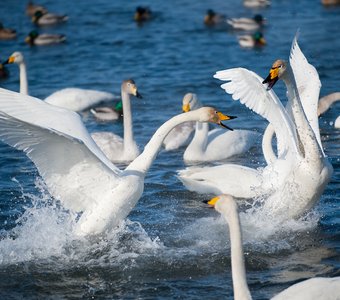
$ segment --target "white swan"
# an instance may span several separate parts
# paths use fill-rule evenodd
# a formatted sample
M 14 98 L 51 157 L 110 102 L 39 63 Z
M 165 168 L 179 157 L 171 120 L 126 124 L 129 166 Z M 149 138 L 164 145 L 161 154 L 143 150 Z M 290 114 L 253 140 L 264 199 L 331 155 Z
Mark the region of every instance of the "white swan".
M 54 93 L 45 99 L 46 102 L 56 106 L 63 107 L 75 111 L 81 111 L 85 110 L 102 102 L 108 101 L 118 98 L 111 93 L 101 91 L 85 89 L 73 88 L 65 88 Z M 28 87 L 27 72 L 26 65 L 23 54 L 20 52 L 14 52 L 7 60 L 5 63 L 14 63 L 18 65 L 20 72 L 20 93 L 27 95 L 29 94 Z
M 121 137 L 111 132 L 97 132 L 90 134 L 96 143 L 99 147 L 109 159 L 113 162 L 129 162 L 135 159 L 140 153 L 139 149 L 134 139 L 132 119 L 130 96 L 131 95 L 141 98 L 142 97 L 139 93 L 136 86 L 135 82 L 131 79 L 123 81 L 121 88 L 121 94 L 123 105 L 123 112 L 124 110 L 123 118 L 124 134 L 124 138 Z
M 309 96 L 310 92 L 303 84 L 300 89 L 298 86 L 298 91 L 308 120 L 312 120 L 314 128 L 316 128 L 314 131 L 322 150 L 320 133 L 318 127 L 318 123 L 315 117 L 315 110 L 316 104 L 317 106 L 317 116 L 319 116 L 327 111 L 334 102 L 340 101 L 340 92 L 337 92 L 329 94 L 320 98 L 317 104 L 314 96 L 314 102 L 311 102 Z M 262 144 L 263 154 L 268 165 L 277 159 L 277 155 L 273 149 L 272 144 L 272 140 L 275 133 L 273 126 L 269 124 L 264 133 Z M 338 117 L 334 124 L 334 128 L 340 128 L 340 117 Z M 296 81 L 303 80 L 298 78 Z M 311 88 L 313 86 L 308 86 Z
M 188 189 L 206 193 L 226 193 L 245 198 L 258 197 L 266 198 L 264 207 L 284 218 L 295 218 L 309 210 L 319 199 L 334 170 L 321 149 L 317 135 L 319 131 L 313 120 L 317 120 L 316 109 L 314 118 L 308 121 L 300 100 L 295 81 L 295 77 L 301 79 L 303 72 L 307 72 L 309 80 L 299 81 L 299 85 L 305 83 L 305 89 L 309 89 L 310 101 L 314 103 L 318 101 L 318 92 L 320 88 L 320 82 L 315 68 L 309 64 L 303 55 L 295 37 L 292 48 L 290 59 L 291 64 L 294 68 L 294 76 L 289 64 L 280 60 L 274 63 L 269 76 L 269 89 L 279 77 L 283 79 L 287 87 L 288 91 L 290 114 L 285 110 L 276 95 L 272 90 L 267 91 L 262 83 L 263 79 L 252 72 L 242 68 L 233 69 L 217 72 L 215 77 L 229 82 L 222 85 L 226 92 L 232 94 L 234 100 L 240 99 L 241 103 L 245 105 L 267 119 L 273 125 L 277 138 L 278 158 L 274 163 L 270 164 L 263 169 L 254 169 L 243 166 L 227 164 L 209 168 L 197 168 L 184 170 L 179 173 L 179 177 Z
M 118 169 L 100 150 L 88 133 L 78 114 L 68 110 L 50 105 L 36 98 L 3 89 L 0 89 L 0 139 L 12 146 L 25 152 L 28 157 L 32 160 L 46 184 L 51 195 L 60 201 L 64 207 L 76 212 L 82 212 L 74 230 L 76 234 L 81 235 L 99 234 L 107 229 L 117 226 L 129 213 L 133 208 L 142 194 L 144 186 L 144 178 L 161 147 L 163 139 L 174 126 L 186 121 L 199 121 L 219 124 L 228 117 L 211 108 L 207 107 L 188 113 L 178 115 L 163 124 L 156 132 L 145 147 L 143 153 L 127 166 L 125 170 Z
M 231 195 L 221 195 L 206 202 L 213 206 L 225 219 L 229 225 L 229 229 L 231 253 L 231 265 L 234 296 L 235 300 L 248 300 L 252 299 L 247 283 L 243 249 L 242 242 L 242 237 L 240 221 L 238 213 L 238 207 L 236 202 Z M 270 299 L 277 300 L 338 300 L 340 293 L 340 277 L 335 277 L 333 278 L 312 278 L 293 285 L 278 294 Z
M 259 135 L 258 133 L 248 130 L 243 130 L 227 131 L 221 128 L 209 131 L 209 123 L 204 123 L 196 122 L 196 127 L 194 136 L 184 153 L 183 158 L 186 163 L 205 162 L 225 159 L 248 151 L 254 144 Z M 196 109 L 202 106 L 196 95 L 190 93 L 191 98 L 183 98 L 183 111 L 186 112 Z M 235 117 L 229 117 L 232 119 Z
M 187 122 L 179 125 L 174 128 L 168 135 L 164 140 L 163 144 L 166 151 L 169 151 L 177 149 L 181 147 L 186 146 L 190 143 L 193 133 L 195 129 L 195 122 Z M 196 109 L 202 107 L 201 103 L 197 100 L 197 95 L 193 93 L 188 93 L 183 96 L 182 102 L 182 108 L 186 105 L 190 105 L 191 109 Z

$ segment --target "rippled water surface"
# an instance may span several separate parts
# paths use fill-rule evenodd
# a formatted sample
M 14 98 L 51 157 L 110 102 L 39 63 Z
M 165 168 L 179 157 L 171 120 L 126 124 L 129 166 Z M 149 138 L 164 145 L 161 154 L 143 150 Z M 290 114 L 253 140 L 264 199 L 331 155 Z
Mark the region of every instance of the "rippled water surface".
M 204 104 L 212 105 L 227 113 L 238 116 L 231 127 L 253 129 L 262 133 L 267 124 L 264 120 L 230 98 L 219 86 L 220 82 L 212 77 L 217 70 L 241 66 L 253 70 L 264 77 L 275 59 L 288 57 L 291 43 L 296 31 L 300 29 L 299 43 L 307 58 L 318 70 L 322 84 L 321 95 L 337 91 L 340 85 L 340 32 L 336 29 L 340 19 L 340 7 L 325 8 L 317 1 L 273 0 L 270 7 L 258 10 L 244 9 L 241 0 L 219 1 L 116 1 L 103 0 L 91 1 L 41 1 L 50 11 L 69 14 L 69 21 L 62 25 L 40 30 L 67 34 L 67 43 L 56 46 L 30 48 L 23 42 L 25 35 L 34 27 L 24 13 L 26 1 L 12 0 L 1 8 L 1 22 L 18 30 L 18 39 L 13 41 L 0 41 L 1 59 L 5 59 L 14 51 L 22 51 L 27 61 L 30 94 L 42 98 L 61 88 L 73 86 L 109 91 L 119 95 L 121 80 L 133 77 L 143 95 L 143 100 L 133 100 L 134 133 L 137 141 L 142 149 L 157 127 L 170 117 L 180 112 L 183 94 L 195 91 Z M 224 220 L 202 202 L 211 196 L 187 191 L 176 176 L 177 171 L 184 168 L 183 149 L 170 152 L 161 151 L 146 177 L 144 194 L 125 222 L 103 236 L 84 239 L 73 236 L 71 230 L 76 218 L 51 198 L 33 164 L 22 153 L 0 143 L 0 295 L 1 299 L 59 299 L 93 298 L 103 299 L 232 299 L 229 238 Z M 297 281 L 314 276 L 340 276 L 340 215 L 338 207 L 340 203 L 340 131 L 333 128 L 332 123 L 339 114 L 339 103 L 319 119 L 324 149 L 334 167 L 334 174 L 318 204 L 308 215 L 299 220 L 278 224 L 270 217 L 263 219 L 257 214 L 241 213 L 243 227 L 248 282 L 254 299 L 267 299 Z M 264 34 L 268 44 L 263 49 L 239 49 L 235 33 L 224 26 L 208 28 L 201 22 L 208 7 L 232 17 L 262 14 L 268 19 Z M 122 134 L 122 123 L 99 123 L 86 111 L 82 116 L 89 131 L 107 130 Z M 232 162 L 255 166 L 263 166 L 264 162 L 259 145 L 246 154 L 233 158 Z M 140 27 L 132 20 L 136 5 L 148 5 L 154 13 L 154 18 Z M 10 65 L 10 79 L 1 82 L 1 87 L 19 91 L 19 73 L 16 65 Z M 281 99 L 285 99 L 284 85 L 280 83 L 275 88 Z

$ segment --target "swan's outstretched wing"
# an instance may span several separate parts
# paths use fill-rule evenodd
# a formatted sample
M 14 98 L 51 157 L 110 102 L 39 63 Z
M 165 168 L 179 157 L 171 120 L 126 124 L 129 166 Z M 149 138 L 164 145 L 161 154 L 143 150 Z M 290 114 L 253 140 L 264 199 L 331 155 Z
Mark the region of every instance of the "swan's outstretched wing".
M 109 161 L 96 145 L 89 135 L 80 118 L 76 113 L 49 105 L 38 99 L 6 90 L 0 88 L 0 139 L 12 146 L 25 152 L 29 158 L 33 161 L 41 175 L 44 179 L 52 195 L 61 200 L 64 206 L 77 211 L 86 209 L 90 203 L 95 192 L 106 183 L 106 178 L 115 179 L 118 183 L 120 170 Z
M 221 86 L 228 94 L 232 94 L 232 98 L 239 101 L 255 112 L 268 120 L 273 125 L 277 137 L 278 155 L 280 158 L 289 148 L 296 153 L 299 153 L 297 145 L 297 139 L 295 130 L 295 126 L 291 119 L 288 115 L 282 104 L 272 89 L 268 92 L 262 83 L 263 79 L 253 72 L 243 68 L 236 68 L 216 72 L 214 77 L 228 82 L 221 85 Z
M 318 107 L 319 96 L 321 85 L 320 79 L 317 71 L 313 65 L 309 64 L 306 58 L 302 52 L 297 42 L 297 36 L 295 36 L 292 44 L 289 61 L 293 71 L 300 98 L 304 111 L 312 129 L 314 132 L 321 149 L 323 150 L 321 142 L 318 119 L 317 111 Z

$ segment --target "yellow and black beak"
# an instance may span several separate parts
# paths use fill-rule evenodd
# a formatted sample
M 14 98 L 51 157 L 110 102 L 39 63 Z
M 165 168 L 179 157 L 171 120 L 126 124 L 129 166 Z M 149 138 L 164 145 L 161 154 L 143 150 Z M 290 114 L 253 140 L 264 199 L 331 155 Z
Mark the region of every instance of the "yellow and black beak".
M 15 58 L 16 57 L 13 56 L 9 57 L 5 62 L 4 60 L 3 65 L 8 64 L 14 63 L 15 59 Z
M 277 67 L 272 67 L 269 73 L 269 74 L 266 79 L 262 82 L 263 84 L 268 83 L 267 90 L 270 90 L 275 84 L 278 81 L 279 77 L 279 68 Z
M 184 111 L 185 113 L 190 111 L 190 104 L 189 103 L 187 104 L 183 104 L 182 109 L 183 113 Z
M 208 204 L 212 207 L 214 207 L 216 203 L 220 198 L 221 197 L 217 196 L 209 200 L 203 201 L 203 202 Z
M 224 115 L 223 113 L 219 112 L 217 112 L 218 120 L 216 123 L 221 126 L 232 131 L 233 131 L 233 129 L 229 127 L 222 123 L 222 121 L 229 120 L 237 118 L 236 116 L 232 116 Z

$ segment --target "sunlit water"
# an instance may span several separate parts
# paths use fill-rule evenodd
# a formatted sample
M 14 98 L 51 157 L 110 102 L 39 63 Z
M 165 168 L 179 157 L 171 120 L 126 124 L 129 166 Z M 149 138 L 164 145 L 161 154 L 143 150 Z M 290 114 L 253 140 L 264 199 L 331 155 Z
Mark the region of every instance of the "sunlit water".
M 337 91 L 340 81 L 340 32 L 333 27 L 340 21 L 340 7 L 325 8 L 317 1 L 272 1 L 272 7 L 260 10 L 250 10 L 243 7 L 240 0 L 220 1 L 177 1 L 138 2 L 99 0 L 92 3 L 88 1 L 39 1 L 53 12 L 67 13 L 70 18 L 67 24 L 40 30 L 67 34 L 67 43 L 53 47 L 30 48 L 22 42 L 33 26 L 24 14 L 25 1 L 14 0 L 1 7 L 1 20 L 6 26 L 16 28 L 19 35 L 16 41 L 0 41 L 2 60 L 18 49 L 24 53 L 28 67 L 30 94 L 42 98 L 61 88 L 73 86 L 110 91 L 118 95 L 121 80 L 133 76 L 144 98 L 133 100 L 134 135 L 142 148 L 159 125 L 181 111 L 181 99 L 186 92 L 196 92 L 204 104 L 214 105 L 225 112 L 239 117 L 229 125 L 234 128 L 245 128 L 263 131 L 267 123 L 226 95 L 212 75 L 218 70 L 240 66 L 254 70 L 264 77 L 275 58 L 288 58 L 291 42 L 298 28 L 300 29 L 300 46 L 311 63 L 317 67 L 323 85 L 321 95 Z M 232 299 L 230 267 L 230 247 L 226 222 L 214 211 L 201 201 L 210 197 L 186 191 L 176 176 L 177 171 L 185 167 L 182 159 L 183 149 L 171 152 L 161 151 L 147 175 L 144 194 L 125 222 L 120 227 L 90 239 L 76 237 L 71 233 L 77 217 L 66 210 L 50 197 L 33 164 L 20 152 L 1 143 L 0 152 L 1 201 L 0 206 L 0 293 L 1 299 L 40 298 L 186 299 Z M 244 202 L 240 206 L 244 237 L 248 281 L 254 299 L 267 299 L 296 281 L 314 276 L 339 276 L 340 216 L 338 208 L 340 200 L 340 132 L 332 127 L 340 106 L 336 105 L 319 120 L 323 143 L 334 169 L 334 174 L 318 205 L 303 218 L 282 223 L 270 214 L 264 214 L 256 203 Z M 236 34 L 225 27 L 206 28 L 201 20 L 208 7 L 230 16 L 249 16 L 261 12 L 269 21 L 263 33 L 269 44 L 263 49 L 251 50 L 240 49 L 237 43 Z M 122 123 L 98 123 L 89 113 L 83 113 L 83 119 L 90 131 L 109 130 L 122 134 Z M 132 19 L 136 5 L 149 5 L 154 12 L 155 18 L 142 26 L 137 26 Z M 261 167 L 264 163 L 259 145 L 245 155 L 233 158 L 233 162 Z M 19 90 L 17 66 L 9 66 L 11 77 L 0 85 L 13 90 Z M 284 85 L 278 84 L 275 91 L 284 99 Z

